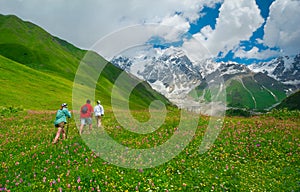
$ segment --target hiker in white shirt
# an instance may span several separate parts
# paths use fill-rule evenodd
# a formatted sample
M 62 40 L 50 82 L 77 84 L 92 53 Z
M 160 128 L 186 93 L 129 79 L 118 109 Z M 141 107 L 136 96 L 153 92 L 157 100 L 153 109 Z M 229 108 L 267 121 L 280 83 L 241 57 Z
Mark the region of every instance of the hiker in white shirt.
M 100 99 L 99 101 L 98 99 L 97 104 L 94 108 L 94 114 L 96 119 L 97 125 L 97 127 L 101 127 L 102 125 L 102 121 L 101 123 L 102 117 L 103 115 L 104 117 L 104 109 L 102 105 L 101 104 Z

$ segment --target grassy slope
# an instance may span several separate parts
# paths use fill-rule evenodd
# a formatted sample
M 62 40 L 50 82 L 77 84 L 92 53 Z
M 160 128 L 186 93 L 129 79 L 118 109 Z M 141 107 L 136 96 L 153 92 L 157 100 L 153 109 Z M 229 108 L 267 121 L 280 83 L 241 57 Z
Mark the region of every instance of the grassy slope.
M 240 108 L 259 109 L 266 109 L 279 102 L 283 100 L 286 96 L 284 91 L 285 87 L 284 85 L 267 76 L 263 74 L 256 74 L 252 76 L 245 76 L 240 80 L 232 79 L 227 80 L 226 83 L 227 103 L 229 107 Z M 197 92 L 191 92 L 191 96 L 196 99 L 204 95 L 204 101 L 210 101 L 209 91 L 206 84 L 202 82 L 202 84 L 198 86 L 195 90 Z M 242 85 L 241 81 L 244 83 Z
M 21 105 L 27 109 L 54 109 L 58 107 L 62 101 L 66 101 L 70 103 L 71 91 L 72 86 L 72 82 L 66 79 L 41 72 L 8 59 L 0 55 L 0 60 L 1 76 L 0 80 L 1 86 L 1 91 L 0 104 L 5 105 L 19 106 Z
M 243 80 L 244 84 L 251 93 L 253 93 L 254 99 L 255 97 L 256 104 L 257 109 L 263 109 L 268 107 L 272 105 L 277 102 L 275 98 L 272 95 L 272 94 L 265 89 L 259 84 L 258 83 L 253 81 L 253 79 L 249 77 L 244 77 Z
M 243 107 L 254 108 L 255 106 L 255 104 L 252 98 L 250 93 L 244 89 L 244 88 L 240 82 L 236 80 L 232 80 L 228 85 L 226 90 L 227 96 L 227 101 L 229 106 L 232 107 L 240 107 L 245 108 Z
M 300 110 L 300 91 L 297 92 L 291 95 L 285 99 L 277 106 L 276 107 L 277 109 L 281 109 L 286 108 L 290 110 Z
M 14 16 L 6 16 L 0 15 L 0 44 L 1 66 L 5 70 L 1 70 L 1 81 L 6 84 L 3 89 L 5 93 L 0 96 L 1 102 L 6 105 L 22 105 L 26 108 L 30 108 L 41 109 L 45 107 L 49 109 L 57 108 L 58 103 L 65 102 L 71 103 L 72 89 L 74 77 L 80 62 L 87 52 L 87 51 L 79 49 L 65 41 L 51 35 L 39 27 L 29 22 L 25 22 Z M 105 107 L 110 107 L 110 102 L 111 90 L 116 79 L 122 71 L 106 61 L 96 53 L 93 53 L 89 61 L 83 63 L 95 67 L 106 65 L 97 81 L 96 99 L 101 99 Z M 131 96 L 133 108 L 146 108 L 152 100 L 159 99 L 166 103 L 169 103 L 164 97 L 154 91 L 145 83 L 141 83 L 136 87 Z M 119 87 L 125 91 L 127 81 Z M 86 75 L 84 78 L 88 80 L 90 76 Z M 133 80 L 128 75 L 127 80 Z M 84 90 L 84 85 L 79 87 Z M 13 101 L 19 100 L 18 104 Z M 22 86 L 18 85 L 22 81 Z
M 0 39 L 0 54 L 4 56 L 20 63 L 41 71 L 45 71 L 49 73 L 54 73 L 66 77 L 71 80 L 73 79 L 79 62 L 79 58 L 75 57 L 70 50 L 61 45 L 60 41 L 59 41 L 41 28 L 29 22 L 25 22 L 21 20 L 15 16 L 0 16 L 0 30 L 1 34 Z M 82 55 L 85 52 L 81 51 Z

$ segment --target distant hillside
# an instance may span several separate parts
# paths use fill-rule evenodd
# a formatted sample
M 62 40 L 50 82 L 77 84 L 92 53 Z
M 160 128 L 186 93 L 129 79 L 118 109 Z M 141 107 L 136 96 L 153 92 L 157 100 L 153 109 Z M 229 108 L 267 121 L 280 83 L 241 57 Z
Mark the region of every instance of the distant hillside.
M 286 96 L 286 91 L 289 87 L 270 77 L 265 74 L 261 73 L 254 73 L 244 66 L 237 64 L 227 64 L 225 63 L 219 66 L 220 72 L 223 77 L 226 86 L 226 90 L 227 106 L 231 108 L 240 108 L 256 110 L 260 110 L 267 109 L 276 104 L 281 102 Z M 207 83 L 203 83 L 195 88 L 196 94 L 192 94 L 193 92 L 189 94 L 195 99 L 206 101 L 210 101 L 210 90 Z M 218 73 L 212 73 L 206 77 L 212 81 Z
M 86 50 L 82 50 L 72 45 L 65 41 L 53 36 L 38 26 L 29 22 L 25 22 L 15 16 L 5 16 L 0 14 L 0 59 L 1 75 L 0 80 L 2 87 L 0 98 L 1 105 L 22 105 L 28 109 L 56 109 L 61 102 L 67 102 L 71 104 L 72 100 L 72 91 L 75 74 L 80 63 L 87 52 Z M 100 99 L 106 107 L 111 107 L 111 91 L 115 81 L 122 70 L 109 63 L 96 53 L 91 53 L 92 57 L 90 62 L 99 65 L 105 65 L 96 86 L 96 99 Z M 151 89 L 147 83 L 141 82 L 133 91 L 130 98 L 131 107 L 136 108 L 146 108 L 154 100 L 158 99 L 165 103 L 170 103 L 165 97 Z M 119 87 L 123 90 L 127 88 L 126 81 Z M 128 80 L 137 82 L 137 80 L 127 75 Z
M 284 88 L 286 87 L 279 82 L 261 73 L 243 76 L 239 79 L 232 79 L 228 80 L 227 88 L 226 93 L 227 91 L 228 107 L 238 107 L 254 109 L 266 109 L 274 104 L 279 102 L 286 97 Z
M 277 106 L 276 105 L 276 109 L 281 109 L 286 108 L 290 110 L 300 110 L 300 90 L 295 93 L 291 95 L 286 98 Z
M 148 82 L 153 88 L 167 97 L 175 104 L 183 108 L 189 108 L 192 110 L 204 110 L 206 104 L 212 101 L 212 91 L 216 93 L 214 89 L 207 85 L 213 85 L 218 77 L 221 77 L 226 87 L 226 98 L 227 106 L 233 108 L 241 108 L 261 111 L 270 108 L 279 103 L 290 93 L 296 89 L 295 85 L 284 84 L 280 81 L 265 73 L 259 71 L 255 72 L 245 65 L 232 62 L 217 62 L 210 60 L 195 61 L 189 58 L 187 54 L 179 48 L 174 48 L 162 49 L 147 46 L 146 48 L 141 48 L 134 56 L 124 53 L 116 56 L 112 59 L 112 63 L 140 78 Z

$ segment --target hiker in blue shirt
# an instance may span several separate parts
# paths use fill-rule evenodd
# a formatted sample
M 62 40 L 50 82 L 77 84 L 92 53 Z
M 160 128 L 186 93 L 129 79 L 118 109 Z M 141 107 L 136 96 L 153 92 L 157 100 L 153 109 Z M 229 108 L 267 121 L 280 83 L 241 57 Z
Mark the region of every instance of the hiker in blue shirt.
M 58 142 L 57 141 L 59 139 L 61 132 L 64 140 L 66 138 L 66 134 L 64 128 L 64 126 L 67 122 L 67 117 L 70 118 L 71 118 L 71 114 L 68 110 L 67 107 L 67 103 L 63 103 L 58 111 L 57 111 L 55 120 L 54 124 L 58 129 L 57 134 L 56 132 L 56 137 L 54 139 L 52 143 L 54 144 Z

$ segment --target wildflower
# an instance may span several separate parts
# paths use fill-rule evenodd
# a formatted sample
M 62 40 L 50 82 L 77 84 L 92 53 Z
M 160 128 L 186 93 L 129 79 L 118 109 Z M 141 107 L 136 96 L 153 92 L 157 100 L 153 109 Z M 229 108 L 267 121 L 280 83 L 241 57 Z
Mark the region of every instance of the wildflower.
M 80 177 L 78 177 L 77 182 L 80 183 L 81 179 L 80 181 Z

